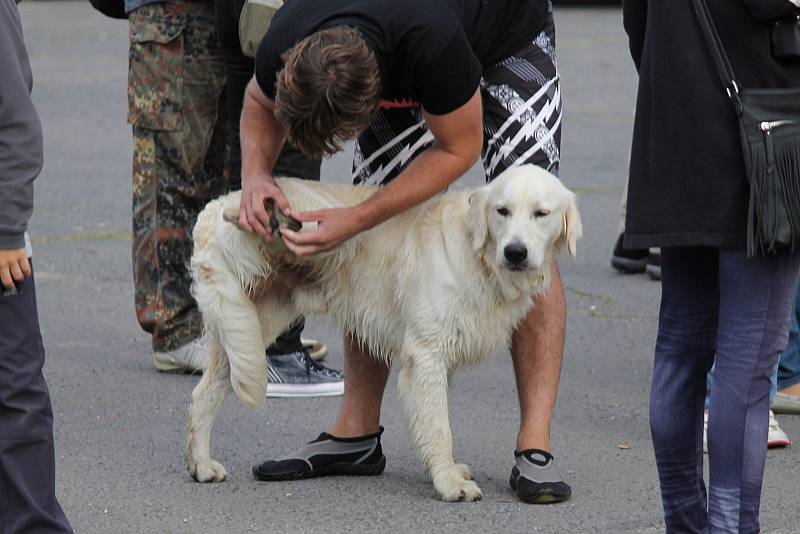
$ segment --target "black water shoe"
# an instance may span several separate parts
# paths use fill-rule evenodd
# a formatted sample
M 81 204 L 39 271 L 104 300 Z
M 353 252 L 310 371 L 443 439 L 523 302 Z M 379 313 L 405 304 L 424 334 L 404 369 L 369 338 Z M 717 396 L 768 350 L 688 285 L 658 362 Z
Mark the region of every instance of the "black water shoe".
M 380 437 L 384 430 L 382 426 L 377 433 L 353 438 L 339 438 L 326 433 L 321 433 L 318 438 L 299 451 L 279 459 L 267 461 L 253 468 L 253 474 L 256 479 L 264 481 L 275 481 L 294 480 L 333 475 L 360 476 L 371 476 L 380 475 L 385 469 L 386 459 L 382 452 Z

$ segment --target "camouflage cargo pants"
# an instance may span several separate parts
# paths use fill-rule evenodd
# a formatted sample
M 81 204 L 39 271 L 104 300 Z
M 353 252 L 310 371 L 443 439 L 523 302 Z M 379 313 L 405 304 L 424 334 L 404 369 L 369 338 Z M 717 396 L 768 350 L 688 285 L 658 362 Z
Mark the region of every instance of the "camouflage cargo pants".
M 208 201 L 228 190 L 224 176 L 226 109 L 223 99 L 225 79 L 223 61 L 214 28 L 214 10 L 212 1 L 151 3 L 137 9 L 129 15 L 130 46 L 129 61 L 129 121 L 133 127 L 133 268 L 137 319 L 144 330 L 152 334 L 153 350 L 171 351 L 199 336 L 202 330 L 202 320 L 190 292 L 191 279 L 188 268 L 192 247 L 191 232 L 198 213 Z

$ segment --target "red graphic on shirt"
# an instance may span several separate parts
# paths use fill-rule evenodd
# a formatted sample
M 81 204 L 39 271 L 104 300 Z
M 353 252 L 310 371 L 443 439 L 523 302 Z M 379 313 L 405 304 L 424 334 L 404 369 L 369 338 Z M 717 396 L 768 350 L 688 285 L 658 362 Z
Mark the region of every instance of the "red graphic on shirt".
M 420 104 L 409 98 L 390 100 L 381 100 L 379 104 L 379 109 L 399 109 L 418 108 Z

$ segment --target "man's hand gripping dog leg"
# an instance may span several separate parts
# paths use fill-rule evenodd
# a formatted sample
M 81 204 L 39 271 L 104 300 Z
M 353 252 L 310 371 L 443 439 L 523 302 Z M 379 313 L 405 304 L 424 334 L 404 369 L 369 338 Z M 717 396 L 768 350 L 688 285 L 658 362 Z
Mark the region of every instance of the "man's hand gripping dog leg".
M 270 222 L 271 217 L 267 207 L 271 203 L 277 206 L 277 211 L 284 213 L 290 213 L 290 206 L 288 201 L 280 188 L 270 176 L 243 180 L 243 184 L 238 221 L 238 226 L 245 231 L 259 234 L 265 241 L 271 241 L 273 237 L 273 230 Z
M 290 216 L 286 215 L 278 209 L 277 209 L 273 198 L 265 198 L 265 211 L 268 215 L 268 223 L 267 227 L 272 235 L 276 234 L 280 237 L 284 230 L 290 230 L 298 232 L 302 229 L 302 223 Z M 226 209 L 223 213 L 223 219 L 228 222 L 234 225 L 241 230 L 253 233 L 241 224 L 241 208 L 234 209 Z
M 282 231 L 282 235 L 288 248 L 298 256 L 314 254 L 331 250 L 335 248 L 364 230 L 362 223 L 354 208 L 334 208 L 317 211 L 298 213 L 291 212 L 291 215 L 300 221 L 317 223 L 317 229 L 309 232 L 301 232 L 290 229 Z

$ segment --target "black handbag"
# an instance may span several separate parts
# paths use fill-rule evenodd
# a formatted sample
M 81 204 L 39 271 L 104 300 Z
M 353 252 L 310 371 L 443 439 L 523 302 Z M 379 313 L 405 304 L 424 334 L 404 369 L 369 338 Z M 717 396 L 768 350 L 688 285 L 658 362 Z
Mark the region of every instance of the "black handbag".
M 704 0 L 692 0 L 701 27 L 711 52 L 714 64 L 723 86 L 732 103 L 738 119 L 746 172 L 750 188 L 747 231 L 747 256 L 774 254 L 784 251 L 794 252 L 800 248 L 800 87 L 759 89 L 743 89 L 735 79 L 731 66 Z
M 124 0 L 89 0 L 92 6 L 98 11 L 111 18 L 124 19 L 128 18 L 124 8 Z

